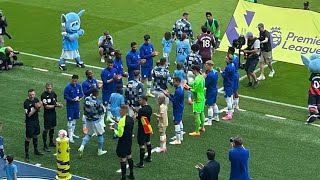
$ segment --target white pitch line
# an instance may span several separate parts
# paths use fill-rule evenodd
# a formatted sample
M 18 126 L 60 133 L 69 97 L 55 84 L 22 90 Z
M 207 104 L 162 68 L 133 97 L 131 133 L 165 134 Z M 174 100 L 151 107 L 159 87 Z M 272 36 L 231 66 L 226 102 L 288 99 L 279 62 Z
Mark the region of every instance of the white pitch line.
M 36 57 L 49 60 L 54 61 L 61 61 L 58 59 L 49 57 L 33 54 L 24 52 L 20 52 L 20 54 L 22 54 L 28 56 Z M 103 70 L 104 68 L 96 66 L 90 65 L 85 64 L 86 67 L 98 69 Z M 65 62 L 69 64 L 75 64 L 73 65 L 77 64 L 75 62 L 67 61 Z
M 31 69 L 38 70 L 44 72 L 48 72 L 50 70 L 38 68 L 33 68 Z
M 265 116 L 278 119 L 285 120 L 286 118 L 278 116 L 267 114 L 265 114 Z
M 69 76 L 74 76 L 71 74 L 65 73 L 61 73 L 62 75 Z
M 161 152 L 159 151 L 160 147 L 155 147 L 157 148 L 153 148 L 151 151 L 151 153 L 157 152 Z M 121 169 L 119 169 L 115 172 L 120 173 L 121 173 Z M 145 153 L 145 156 L 149 155 L 147 154 L 149 153 Z M 127 164 L 126 167 L 127 168 L 130 166 Z
M 314 124 L 312 123 L 307 125 L 317 126 L 315 127 L 320 127 L 320 125 L 318 124 Z

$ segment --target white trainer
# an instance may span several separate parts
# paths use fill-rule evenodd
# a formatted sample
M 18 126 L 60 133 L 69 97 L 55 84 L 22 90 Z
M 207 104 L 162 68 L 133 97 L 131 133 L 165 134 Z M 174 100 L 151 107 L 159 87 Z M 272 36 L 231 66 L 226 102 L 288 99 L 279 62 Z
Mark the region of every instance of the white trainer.
M 101 62 L 104 63 L 105 63 L 105 59 L 103 55 L 101 58 Z
M 265 76 L 263 75 L 261 75 L 256 79 L 260 81 L 265 80 Z M 270 75 L 270 74 L 269 73 L 269 75 Z
M 74 134 L 73 133 L 73 138 L 78 139 L 79 139 L 79 136 L 78 136 Z
M 170 142 L 170 144 L 175 145 L 180 145 L 181 143 L 181 141 L 173 140 L 175 141 Z
M 84 146 L 82 144 L 78 150 L 80 152 L 80 156 L 84 155 L 83 154 Z
M 106 150 L 98 149 L 98 151 L 97 155 L 100 156 L 107 153 L 107 151 Z
M 268 76 L 271 77 L 273 77 L 275 73 L 274 69 L 273 71 L 270 72 Z
M 217 122 L 219 122 L 219 116 L 217 115 L 213 117 L 213 120 Z
M 209 120 L 203 124 L 206 126 L 211 126 L 212 125 L 212 121 Z

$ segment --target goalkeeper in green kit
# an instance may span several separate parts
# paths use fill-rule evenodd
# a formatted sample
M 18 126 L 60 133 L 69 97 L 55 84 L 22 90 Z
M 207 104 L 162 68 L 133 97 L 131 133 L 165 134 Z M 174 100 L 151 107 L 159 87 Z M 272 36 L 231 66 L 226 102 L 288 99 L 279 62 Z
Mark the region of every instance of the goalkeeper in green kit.
M 200 131 L 204 132 L 205 131 L 204 124 L 205 117 L 204 113 L 205 101 L 205 78 L 201 75 L 200 71 L 200 67 L 197 65 L 193 65 L 191 68 L 193 74 L 196 76 L 194 81 L 191 85 L 190 83 L 190 88 L 186 86 L 185 89 L 190 89 L 190 90 L 192 93 L 192 97 L 194 97 L 193 106 L 193 111 L 195 119 L 195 131 L 191 133 L 188 134 L 191 136 L 200 136 Z

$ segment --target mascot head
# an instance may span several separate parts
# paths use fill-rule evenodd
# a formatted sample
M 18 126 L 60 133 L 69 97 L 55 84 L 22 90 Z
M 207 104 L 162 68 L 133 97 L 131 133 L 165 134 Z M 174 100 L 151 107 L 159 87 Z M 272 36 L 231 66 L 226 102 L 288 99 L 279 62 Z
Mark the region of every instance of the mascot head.
M 318 54 L 313 54 L 309 57 L 311 58 L 304 57 L 306 56 L 301 55 L 302 61 L 305 66 L 308 67 L 309 71 L 312 73 L 320 73 L 320 55 Z
M 66 14 L 62 14 L 61 19 L 62 26 L 65 31 L 69 33 L 76 33 L 80 28 L 80 19 L 81 15 L 86 11 L 84 10 L 82 10 L 78 13 L 71 12 L 65 15 Z

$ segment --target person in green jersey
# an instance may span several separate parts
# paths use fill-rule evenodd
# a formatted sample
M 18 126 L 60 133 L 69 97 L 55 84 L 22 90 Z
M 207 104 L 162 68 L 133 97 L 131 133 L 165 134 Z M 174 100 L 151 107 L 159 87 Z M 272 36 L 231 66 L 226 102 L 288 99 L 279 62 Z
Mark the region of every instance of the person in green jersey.
M 201 75 L 200 71 L 200 67 L 197 65 L 193 65 L 191 68 L 193 74 L 196 76 L 194 81 L 191 85 L 190 83 L 190 90 L 192 93 L 192 97 L 194 97 L 193 106 L 193 111 L 195 119 L 195 131 L 191 133 L 188 134 L 191 136 L 199 136 L 200 134 L 199 130 L 200 131 L 204 132 L 205 131 L 204 124 L 205 117 L 204 113 L 205 101 L 205 80 L 203 76 Z
M 205 26 L 208 28 L 208 32 L 215 37 L 215 43 L 216 41 L 215 48 L 216 50 L 219 47 L 220 43 L 219 39 L 221 34 L 220 28 L 217 20 L 212 17 L 212 13 L 210 12 L 206 12 L 206 16 L 207 20 L 204 25 Z

